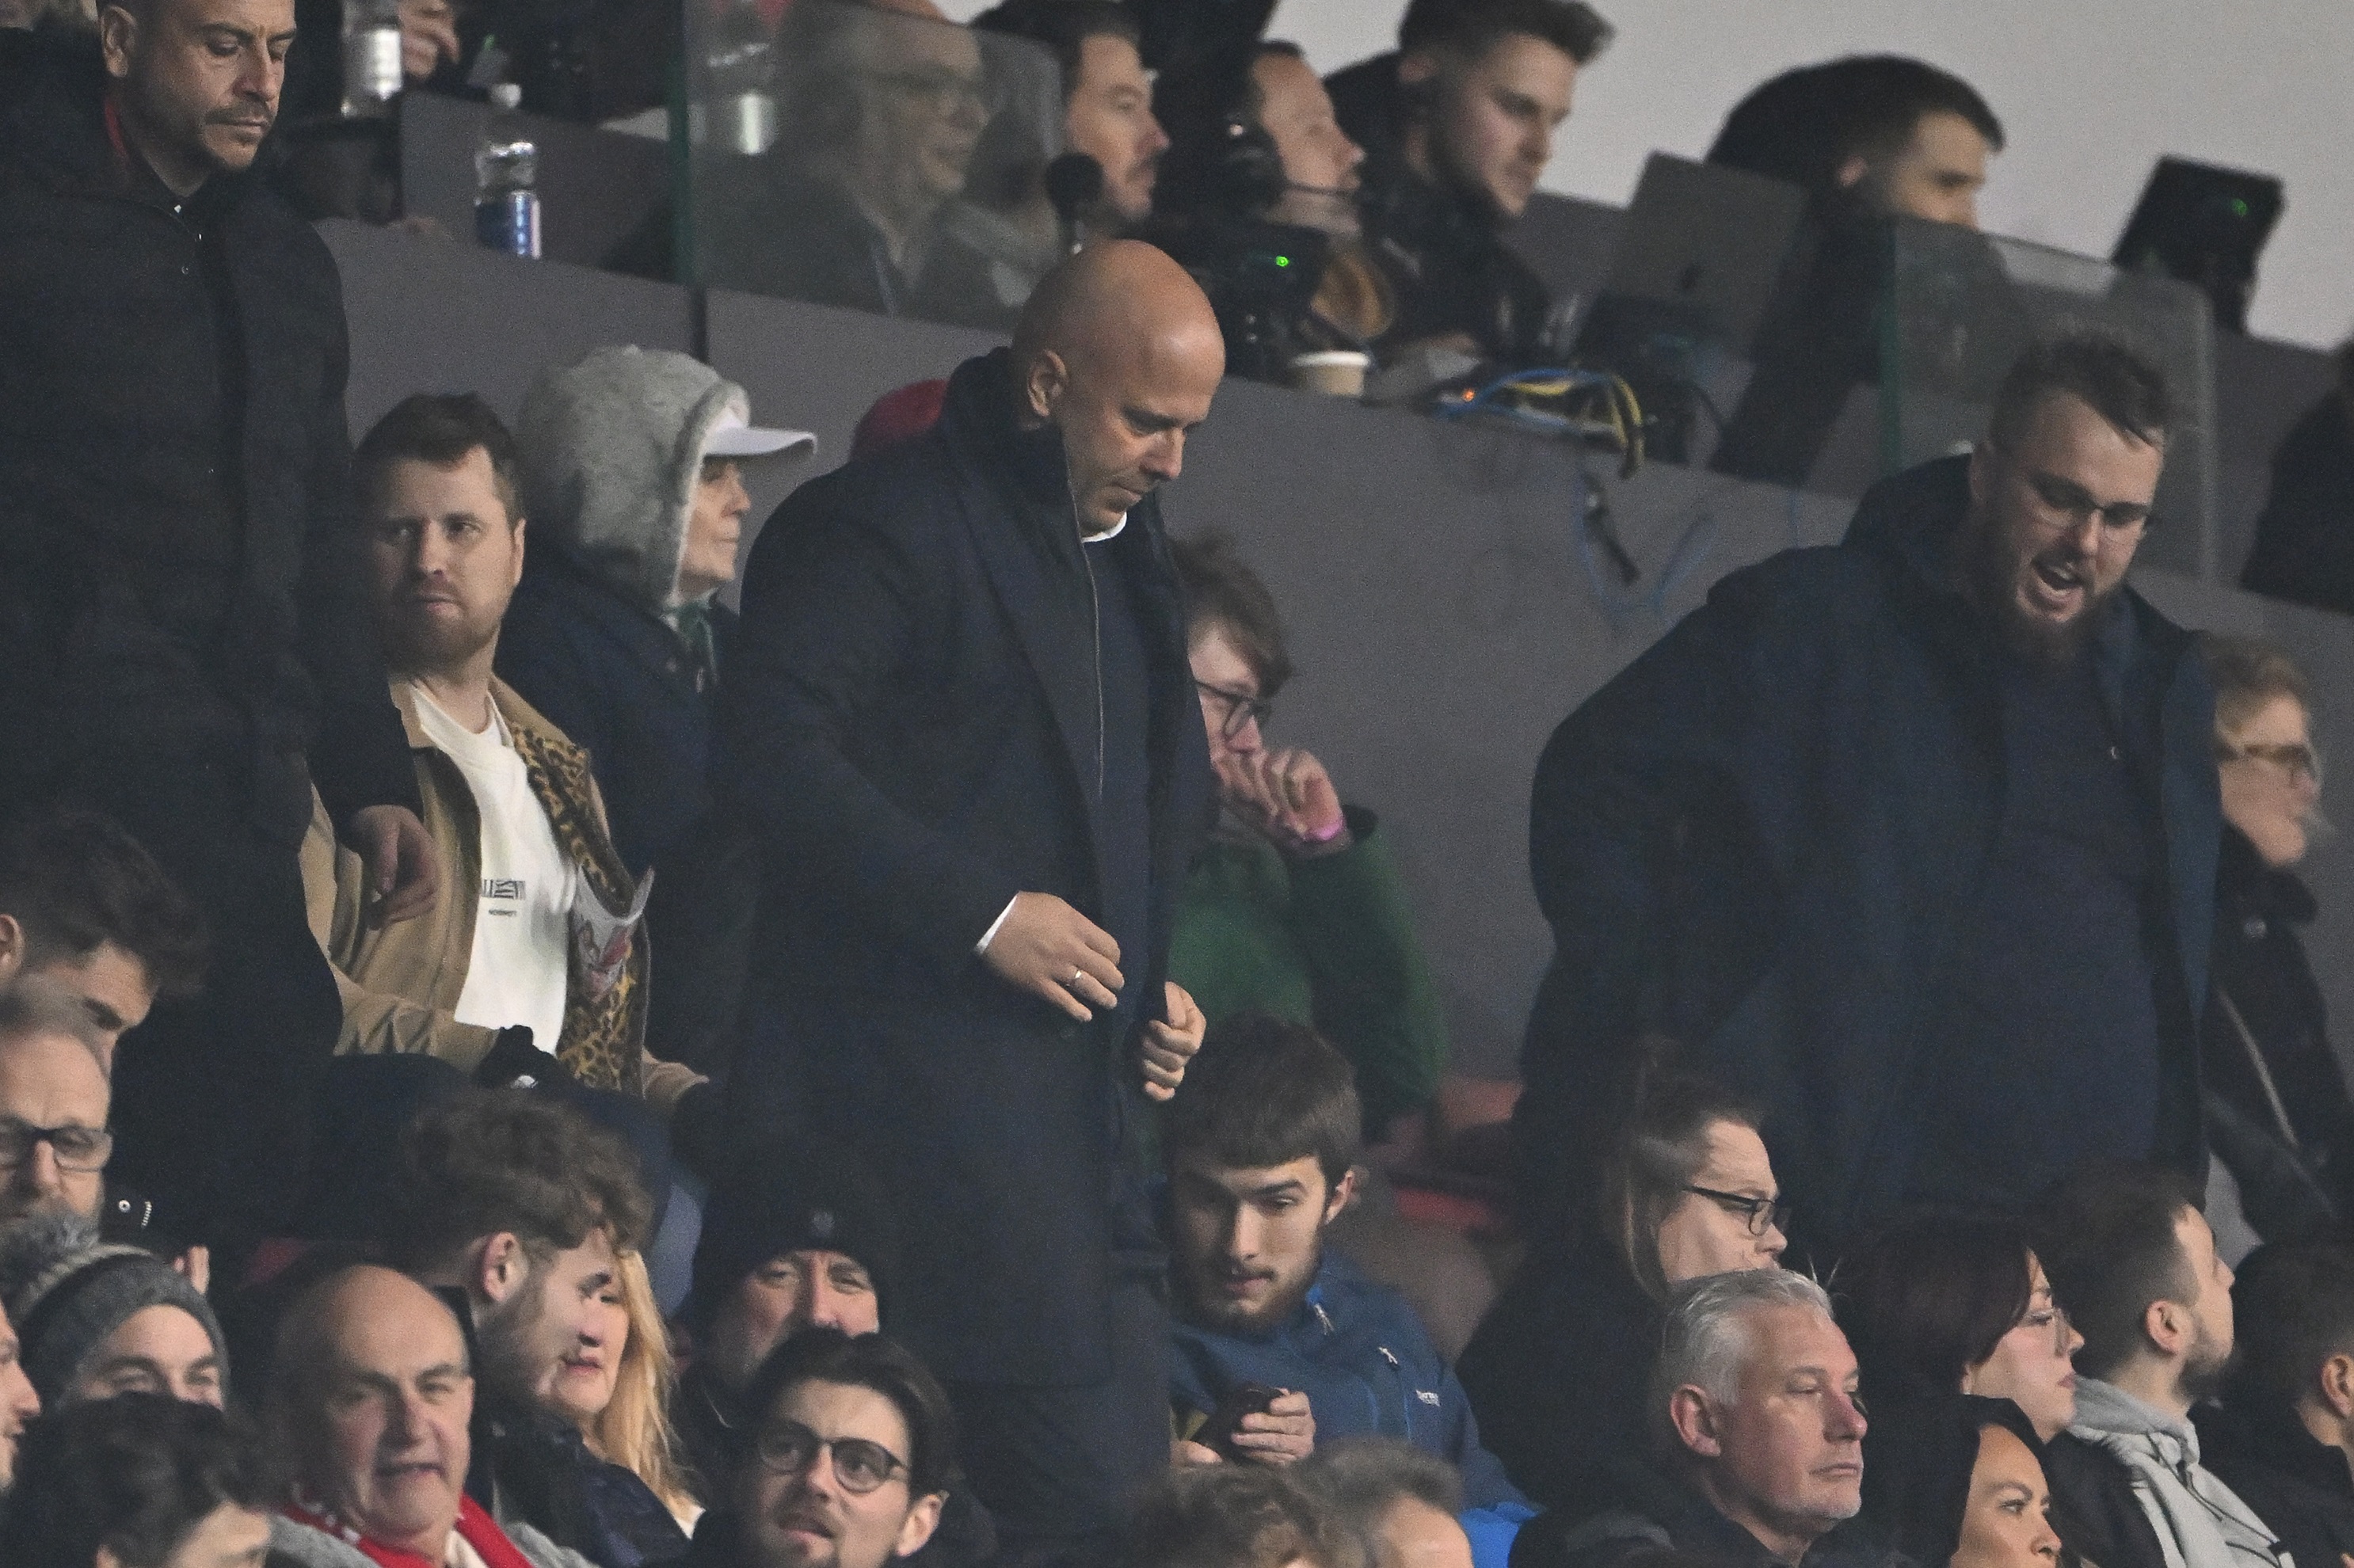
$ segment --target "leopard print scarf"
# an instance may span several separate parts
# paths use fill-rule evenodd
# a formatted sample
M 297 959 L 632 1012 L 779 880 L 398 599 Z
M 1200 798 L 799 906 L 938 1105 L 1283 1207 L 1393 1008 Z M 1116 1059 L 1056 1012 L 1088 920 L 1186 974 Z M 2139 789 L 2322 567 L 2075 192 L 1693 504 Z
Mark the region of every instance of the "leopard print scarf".
M 642 1083 L 646 1009 L 647 945 L 642 927 L 632 934 L 630 954 L 618 979 L 599 997 L 590 996 L 576 944 L 567 942 L 569 977 L 562 1032 L 554 1054 L 582 1086 L 636 1095 Z M 595 794 L 585 751 L 514 724 L 509 726 L 511 738 L 562 853 L 584 871 L 588 885 L 610 910 L 627 910 L 636 888 L 594 809 Z

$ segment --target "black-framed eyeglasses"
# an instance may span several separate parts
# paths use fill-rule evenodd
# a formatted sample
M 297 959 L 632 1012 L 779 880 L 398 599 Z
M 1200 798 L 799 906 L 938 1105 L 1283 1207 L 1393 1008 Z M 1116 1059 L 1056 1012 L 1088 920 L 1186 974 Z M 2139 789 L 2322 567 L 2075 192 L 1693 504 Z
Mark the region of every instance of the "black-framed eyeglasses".
M 1194 683 L 1201 694 L 1218 699 L 1226 705 L 1226 715 L 1220 726 L 1220 737 L 1230 740 L 1235 738 L 1248 724 L 1255 722 L 1263 728 L 1270 722 L 1274 709 L 1272 704 L 1248 694 L 1215 685 L 1197 679 Z
M 2120 539 L 2137 537 L 2155 521 L 2151 509 L 2144 503 L 2123 502 L 2104 505 L 2082 487 L 2068 479 L 2029 468 L 1999 444 L 1994 448 L 2017 472 L 2042 510 L 2064 517 L 2071 527 L 2080 530 L 2087 521 L 2097 520 L 2105 533 Z
M 1681 1190 L 1690 1194 L 1701 1196 L 1742 1217 L 1750 1236 L 1763 1237 L 1769 1229 L 1782 1230 L 1787 1235 L 1789 1204 L 1778 1197 L 1753 1197 L 1722 1192 L 1695 1185 L 1688 1185 Z
M 2256 743 L 2242 744 L 2218 743 L 2217 750 L 2220 761 L 2255 760 L 2270 764 L 2281 769 L 2293 780 L 2301 779 L 2318 781 L 2321 761 L 2312 746 L 2295 743 Z
M 773 1473 L 798 1478 L 811 1468 L 821 1452 L 831 1450 L 833 1473 L 844 1490 L 857 1496 L 874 1492 L 899 1475 L 909 1472 L 908 1465 L 880 1444 L 854 1437 L 825 1439 L 808 1427 L 791 1420 L 777 1420 L 762 1430 L 755 1446 L 761 1463 Z
M 51 1128 L 38 1127 L 15 1117 L 0 1113 L 0 1170 L 16 1170 L 30 1160 L 40 1143 L 50 1145 L 60 1171 L 85 1174 L 102 1171 L 111 1157 L 114 1136 L 108 1128 L 72 1125 Z

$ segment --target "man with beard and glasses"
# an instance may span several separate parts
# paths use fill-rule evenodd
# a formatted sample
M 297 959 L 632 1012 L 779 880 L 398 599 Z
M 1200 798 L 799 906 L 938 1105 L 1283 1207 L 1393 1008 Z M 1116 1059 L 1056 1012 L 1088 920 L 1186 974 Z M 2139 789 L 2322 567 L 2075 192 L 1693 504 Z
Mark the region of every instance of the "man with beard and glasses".
M 2075 1421 L 2046 1455 L 2054 1508 L 2083 1522 L 2073 1546 L 2104 1568 L 2295 1568 L 2276 1531 L 2203 1463 L 2191 1408 L 2220 1392 L 2232 1365 L 2234 1343 L 2233 1273 L 2219 1255 L 2192 1185 L 2177 1173 L 2146 1166 L 2097 1161 L 2073 1173 L 2049 1193 L 2041 1209 L 2036 1251 L 2049 1271 L 2057 1299 L 2082 1335 Z
M 1575 1156 L 1580 1107 L 1627 1070 L 1647 1033 L 1683 1041 L 1693 1065 L 1774 1109 L 1765 1135 L 1800 1224 L 1800 1256 L 1908 1202 L 2023 1205 L 2083 1158 L 2150 1159 L 2196 1178 L 2205 1170 L 2195 1032 L 2204 1001 L 2221 823 L 2210 687 L 2191 639 L 2123 582 L 2151 519 L 2170 415 L 2161 376 L 2134 351 L 2103 335 L 2077 334 L 2032 346 L 2006 376 L 1978 448 L 1891 477 L 1868 494 L 1840 546 L 1791 551 L 1720 581 L 1706 602 L 1562 725 L 1539 764 L 1532 810 L 1532 879 L 1558 945 L 1529 1028 L 1516 1128 L 1531 1212 L 1556 1211 Z
M 469 1090 L 422 1113 L 407 1130 L 399 1202 L 384 1238 L 387 1260 L 440 1296 L 467 1329 L 478 1393 L 473 1408 L 469 1494 L 504 1521 L 521 1519 L 606 1568 L 629 1568 L 683 1556 L 686 1540 L 648 1488 L 586 1446 L 582 1429 L 610 1401 L 629 1334 L 620 1273 L 621 1256 L 642 1246 L 650 1226 L 650 1205 L 630 1146 L 567 1107 L 518 1089 Z
M 1163 1137 L 1174 1316 L 1171 1375 L 1181 1463 L 1250 1462 L 1285 1466 L 1308 1457 L 1319 1440 L 1375 1436 L 1403 1439 L 1462 1468 L 1470 1533 L 1490 1547 L 1481 1561 L 1502 1562 L 1513 1530 L 1532 1512 L 1483 1446 L 1465 1393 L 1404 1298 L 1325 1249 L 1325 1232 L 1354 1196 L 1363 1117 L 1349 1062 L 1310 1028 L 1245 1013 L 1214 1029 L 1166 1115 Z M 1253 1407 L 1253 1388 L 1274 1394 Z

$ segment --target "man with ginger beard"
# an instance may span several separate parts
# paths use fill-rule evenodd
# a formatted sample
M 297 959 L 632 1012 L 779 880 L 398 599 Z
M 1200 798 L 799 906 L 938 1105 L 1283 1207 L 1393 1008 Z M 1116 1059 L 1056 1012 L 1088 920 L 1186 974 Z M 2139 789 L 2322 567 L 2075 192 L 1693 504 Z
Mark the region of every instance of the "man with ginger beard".
M 292 1483 L 271 1530 L 272 1562 L 280 1555 L 311 1568 L 588 1568 L 588 1559 L 554 1544 L 526 1524 L 499 1525 L 463 1489 L 472 1452 L 469 1433 L 474 1390 L 463 1334 L 451 1310 L 422 1286 L 389 1269 L 361 1265 L 327 1278 L 297 1300 L 281 1330 L 267 1404 L 271 1449 Z
M 1694 1064 L 1776 1109 L 1766 1132 L 1806 1250 L 1837 1241 L 1902 1203 L 2023 1204 L 2082 1158 L 2154 1160 L 2195 1178 L 2204 1171 L 2194 1031 L 2203 1001 L 2221 820 L 2209 685 L 2190 638 L 2123 582 L 2151 519 L 2170 417 L 2159 374 L 2115 340 L 2083 334 L 2032 347 L 2008 376 L 1978 447 L 1886 480 L 1866 497 L 1842 546 L 1791 552 L 1724 579 L 1707 603 L 1563 724 L 1540 763 L 1532 813 L 1532 873 L 1559 947 L 1531 1023 L 1516 1128 L 1532 1198 L 1568 1168 L 1579 1105 L 1650 1030 L 1685 1041 Z
M 1217 322 L 1196 285 L 1159 249 L 1124 239 L 1092 247 L 1049 274 L 1031 298 L 1013 345 L 960 366 L 937 428 L 803 486 L 781 508 L 751 553 L 733 675 L 723 692 L 720 794 L 766 839 L 768 971 L 732 1085 L 742 1132 L 758 1148 L 792 1138 L 797 1116 L 850 1139 L 904 1226 L 893 1328 L 947 1383 L 965 1432 L 972 1484 L 1010 1549 L 1044 1562 L 1108 1551 L 1128 1492 L 1166 1463 L 1165 1313 L 1139 1139 L 1146 1097 L 1165 1097 L 1200 1036 L 1199 1009 L 1163 978 L 1176 890 L 1207 819 L 1211 779 L 1172 565 L 1152 492 L 1179 475 L 1188 434 L 1207 416 L 1225 363 Z

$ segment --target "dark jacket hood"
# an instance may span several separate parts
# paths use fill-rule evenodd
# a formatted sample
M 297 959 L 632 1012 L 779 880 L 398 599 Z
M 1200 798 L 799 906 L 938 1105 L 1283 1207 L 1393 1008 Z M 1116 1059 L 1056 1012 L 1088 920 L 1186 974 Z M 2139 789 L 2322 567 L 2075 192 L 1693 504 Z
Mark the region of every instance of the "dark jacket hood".
M 2267 866 L 2245 833 L 2227 821 L 2223 827 L 2217 874 L 2219 902 L 2227 917 L 2284 920 L 2295 925 L 2308 925 L 2317 916 L 2318 906 L 2312 893 L 2294 872 Z

